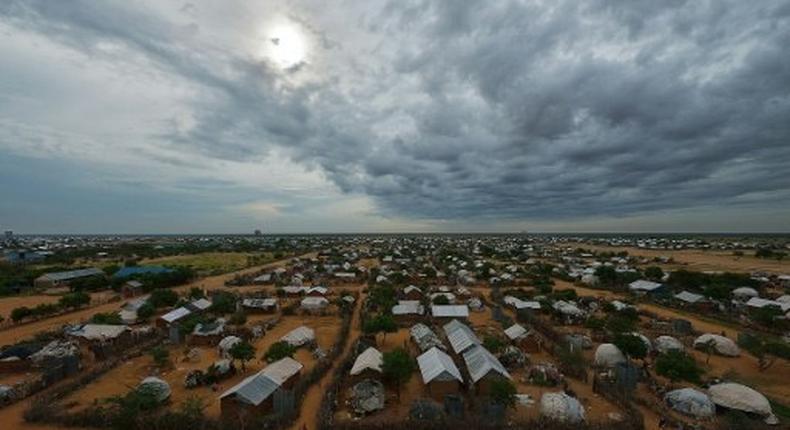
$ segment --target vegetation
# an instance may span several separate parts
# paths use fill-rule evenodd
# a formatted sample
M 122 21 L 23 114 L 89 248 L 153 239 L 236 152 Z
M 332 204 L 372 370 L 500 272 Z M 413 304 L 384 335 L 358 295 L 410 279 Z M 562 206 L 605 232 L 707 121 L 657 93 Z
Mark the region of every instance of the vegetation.
M 212 297 L 212 305 L 210 310 L 214 313 L 219 315 L 223 315 L 232 313 L 236 311 L 237 298 L 234 294 L 227 292 L 221 291 L 217 291 Z
M 437 295 L 432 301 L 434 305 L 447 305 L 450 303 L 448 298 L 444 295 Z
M 490 381 L 490 392 L 491 398 L 495 403 L 514 408 L 516 404 L 516 398 L 517 390 L 515 385 L 508 379 L 500 377 Z
M 148 319 L 153 316 L 156 310 L 152 304 L 148 301 L 140 307 L 137 311 L 137 315 L 138 319 L 143 321 Z
M 390 381 L 396 384 L 398 397 L 400 399 L 400 390 L 401 384 L 407 381 L 415 369 L 415 365 L 414 361 L 408 353 L 403 348 L 398 348 L 394 350 L 383 354 L 383 358 L 382 371 L 385 378 Z
M 392 333 L 397 331 L 397 326 L 391 315 L 381 314 L 368 320 L 363 325 L 363 331 L 367 334 L 371 334 L 384 333 L 385 338 L 387 333 Z
M 657 373 L 668 378 L 674 382 L 683 380 L 695 383 L 699 383 L 703 370 L 697 364 L 693 357 L 681 351 L 675 350 L 671 350 L 666 353 L 659 355 L 655 363 L 655 368 Z
M 264 355 L 264 359 L 268 362 L 274 362 L 286 357 L 292 357 L 295 352 L 297 348 L 284 341 L 279 341 L 272 344 Z
M 483 342 L 483 346 L 491 352 L 495 354 L 501 351 L 505 347 L 505 342 L 499 338 L 491 335 L 485 335 Z
M 90 303 L 91 299 L 89 294 L 82 292 L 76 292 L 63 295 L 59 300 L 59 304 L 64 308 L 71 309 L 75 309 Z
M 178 301 L 178 295 L 175 291 L 167 289 L 161 288 L 152 290 L 148 302 L 156 308 L 169 307 L 174 306 Z
M 228 352 L 233 359 L 241 362 L 243 371 L 246 370 L 246 362 L 254 358 L 256 353 L 254 346 L 244 340 L 239 342 L 232 346 Z M 271 347 L 269 351 L 271 353 Z M 276 360 L 270 360 L 275 362 Z
M 663 279 L 664 273 L 662 269 L 657 266 L 648 266 L 644 271 L 645 277 L 652 281 L 659 281 Z
M 91 321 L 96 324 L 123 325 L 123 322 L 119 314 L 114 312 L 108 312 L 106 313 L 97 313 L 92 316 Z
M 758 366 L 761 371 L 767 370 L 774 364 L 777 358 L 790 359 L 790 344 L 777 339 L 750 334 L 744 334 L 738 338 L 738 345 L 751 353 L 758 358 Z
M 162 368 L 166 368 L 171 366 L 169 351 L 165 348 L 161 346 L 157 346 L 151 350 L 151 355 L 154 362 L 157 367 Z
M 632 334 L 627 334 L 619 333 L 615 335 L 613 343 L 629 358 L 643 359 L 646 357 L 648 350 L 646 343 L 639 336 Z
M 782 251 L 778 251 L 768 248 L 759 248 L 755 253 L 755 257 L 759 258 L 768 259 L 773 259 L 780 260 L 784 259 L 787 255 L 787 253 Z
M 247 319 L 247 314 L 243 311 L 238 311 L 234 313 L 233 313 L 229 319 L 229 323 L 233 325 L 243 325 L 246 323 Z

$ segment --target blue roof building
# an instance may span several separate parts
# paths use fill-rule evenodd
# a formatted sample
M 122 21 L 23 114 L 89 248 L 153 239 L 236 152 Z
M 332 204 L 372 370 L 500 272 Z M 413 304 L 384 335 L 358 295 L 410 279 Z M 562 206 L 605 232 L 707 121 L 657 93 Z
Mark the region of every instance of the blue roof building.
M 130 277 L 136 275 L 153 274 L 157 274 L 168 273 L 173 271 L 172 269 L 161 266 L 130 266 L 128 267 L 124 267 L 119 270 L 114 274 L 113 273 L 113 278 L 123 278 Z

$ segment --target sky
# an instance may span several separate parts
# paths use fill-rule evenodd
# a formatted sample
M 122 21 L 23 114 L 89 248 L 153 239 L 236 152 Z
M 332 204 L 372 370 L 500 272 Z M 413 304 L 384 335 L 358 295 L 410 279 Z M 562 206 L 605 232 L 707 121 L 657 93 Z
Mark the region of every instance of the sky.
M 23 233 L 249 233 L 256 229 L 274 233 L 323 232 L 790 232 L 790 0 L 691 0 L 578 1 L 394 0 L 183 1 L 3 0 L 0 9 L 0 228 Z

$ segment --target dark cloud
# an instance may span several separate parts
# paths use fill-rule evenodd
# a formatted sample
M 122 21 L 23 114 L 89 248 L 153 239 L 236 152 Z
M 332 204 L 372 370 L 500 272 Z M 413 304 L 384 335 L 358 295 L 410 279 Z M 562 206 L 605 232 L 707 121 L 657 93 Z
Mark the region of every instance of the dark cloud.
M 3 20 L 13 26 L 46 35 L 75 50 L 106 56 L 96 48 L 103 42 L 114 42 L 145 57 L 153 69 L 188 80 L 200 89 L 193 101 L 195 127 L 154 136 L 170 147 L 229 160 L 255 160 L 275 149 L 310 167 L 321 169 L 341 190 L 373 196 L 382 214 L 431 219 L 550 219 L 624 215 L 668 209 L 744 205 L 787 208 L 790 203 L 790 55 L 790 9 L 786 1 L 637 1 L 627 2 L 413 1 L 395 0 L 378 9 L 367 1 L 349 5 L 341 13 L 356 38 L 344 38 L 331 21 L 304 5 L 288 12 L 315 36 L 325 62 L 309 60 L 283 72 L 260 60 L 199 42 L 195 35 L 203 30 L 193 22 L 176 24 L 126 3 L 8 1 L 0 5 Z M 182 9 L 192 17 L 201 11 L 187 3 Z M 283 79 L 306 77 L 300 85 L 287 85 Z

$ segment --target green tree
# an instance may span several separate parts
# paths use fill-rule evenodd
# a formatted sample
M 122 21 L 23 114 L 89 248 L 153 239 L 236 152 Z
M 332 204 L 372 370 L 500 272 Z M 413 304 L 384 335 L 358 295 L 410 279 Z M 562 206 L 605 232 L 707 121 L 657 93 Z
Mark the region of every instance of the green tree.
M 16 323 L 28 317 L 33 315 L 33 311 L 29 308 L 24 306 L 13 309 L 11 312 L 11 320 Z
M 203 290 L 198 287 L 193 287 L 189 289 L 188 297 L 191 299 L 198 299 L 205 298 L 205 296 L 203 292 Z
M 647 279 L 654 281 L 659 281 L 663 278 L 664 274 L 663 270 L 657 266 L 650 266 L 645 269 L 644 274 Z
M 630 358 L 643 359 L 646 357 L 648 351 L 646 343 L 638 336 L 631 334 L 617 333 L 613 341 L 614 345 L 618 347 L 624 354 Z
M 606 324 L 606 328 L 613 333 L 617 333 L 630 332 L 635 330 L 636 326 L 635 322 L 631 319 L 618 313 L 619 314 L 613 314 L 607 317 Z
M 231 293 L 225 292 L 218 292 L 212 296 L 212 303 L 211 310 L 213 313 L 221 315 L 230 314 L 236 311 L 236 307 L 237 299 L 235 295 Z
M 267 362 L 274 362 L 286 357 L 292 357 L 295 352 L 297 348 L 284 341 L 279 341 L 272 344 L 267 351 L 264 356 Z
M 668 378 L 673 382 L 683 380 L 695 383 L 699 383 L 703 370 L 698 366 L 693 357 L 681 351 L 675 350 L 671 350 L 658 356 L 655 363 L 655 368 L 657 373 Z
M 142 320 L 146 320 L 153 316 L 155 312 L 155 308 L 150 302 L 146 301 L 137 311 L 137 315 L 138 319 Z
M 170 366 L 171 362 L 170 363 L 170 358 L 169 351 L 165 348 L 161 346 L 157 346 L 151 350 L 151 355 L 153 360 L 157 367 L 161 368 L 165 368 Z
M 246 369 L 246 362 L 254 358 L 256 353 L 254 346 L 246 341 L 242 341 L 233 345 L 229 351 L 229 353 L 233 359 L 241 361 L 243 371 L 247 370 Z
M 403 348 L 398 348 L 394 350 L 383 354 L 382 373 L 386 379 L 396 384 L 398 397 L 400 400 L 400 390 L 401 384 L 407 382 L 415 368 L 415 362 L 408 353 Z
M 152 304 L 156 308 L 168 307 L 175 305 L 178 301 L 178 297 L 177 293 L 172 290 L 162 288 L 152 290 L 148 302 Z
M 368 334 L 384 333 L 384 339 L 386 339 L 386 333 L 391 333 L 397 331 L 397 326 L 391 315 L 382 314 L 370 319 L 363 324 L 363 331 Z
M 91 321 L 96 324 L 120 325 L 124 324 L 119 314 L 112 312 L 106 313 L 97 313 L 92 316 Z
M 243 325 L 245 324 L 247 320 L 247 316 L 245 312 L 243 311 L 237 311 L 231 315 L 230 320 L 229 318 L 229 323 L 233 325 Z
M 486 349 L 495 354 L 501 351 L 506 344 L 499 338 L 491 335 L 486 335 L 483 341 L 483 345 Z
M 71 309 L 72 308 L 78 308 L 84 305 L 89 304 L 91 299 L 89 294 L 82 292 L 76 292 L 72 293 L 68 293 L 59 298 L 59 303 L 62 307 Z
M 598 279 L 600 284 L 607 287 L 613 287 L 617 282 L 617 272 L 613 267 L 609 266 L 603 266 L 603 265 L 596 268 L 595 275 Z
M 439 295 L 435 297 L 434 296 L 433 301 L 432 301 L 434 305 L 448 305 L 449 303 L 449 299 L 444 295 Z
M 490 381 L 490 392 L 491 398 L 495 403 L 514 408 L 516 404 L 516 396 L 517 392 L 516 387 L 508 378 L 500 377 Z

